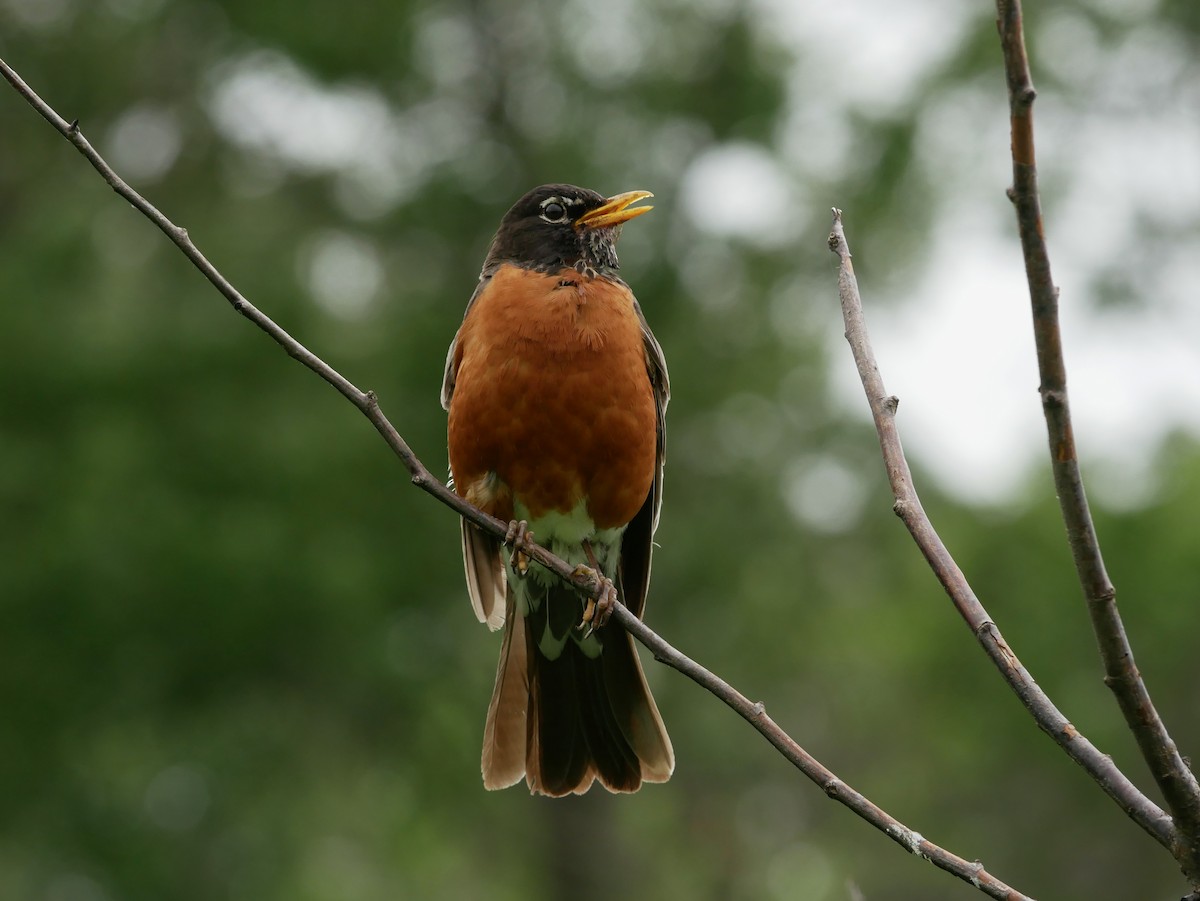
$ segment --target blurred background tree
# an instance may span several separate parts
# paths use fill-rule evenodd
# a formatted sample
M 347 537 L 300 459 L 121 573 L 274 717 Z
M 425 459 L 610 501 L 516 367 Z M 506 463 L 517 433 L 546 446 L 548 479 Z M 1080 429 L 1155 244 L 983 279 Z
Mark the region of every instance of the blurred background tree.
M 393 421 L 432 469 L 444 461 L 444 416 L 436 400 L 443 360 L 498 217 L 526 188 L 549 180 L 656 192 L 656 212 L 627 229 L 621 261 L 672 364 L 668 478 L 648 620 L 660 633 L 744 690 L 844 778 L 916 829 L 1033 895 L 1067 899 L 1174 897 L 1181 885 L 1172 862 L 1038 732 L 978 652 L 893 516 L 873 436 L 844 345 L 825 237 L 829 205 L 844 207 L 879 352 L 932 517 L 1027 665 L 1078 726 L 1148 788 L 1100 672 L 1045 469 L 1020 258 L 1007 200 L 1007 111 L 991 6 L 937 0 L 914 8 L 875 0 L 809 7 L 780 0 L 358 2 L 351 5 L 190 0 L 0 0 L 0 53 L 132 182 L 181 225 L 247 296 L 362 387 L 376 389 Z M 50 901 L 464 898 L 968 898 L 973 890 L 909 858 L 806 782 L 715 701 L 672 672 L 649 666 L 680 760 L 674 780 L 628 798 L 599 794 L 558 801 L 481 790 L 477 754 L 499 640 L 473 622 L 461 580 L 455 517 L 409 487 L 405 473 L 355 411 L 234 315 L 179 255 L 11 92 L 0 92 L 0 791 L 0 896 Z M 1065 297 L 1068 358 L 1101 535 L 1143 671 L 1185 755 L 1200 746 L 1195 657 L 1200 409 L 1200 77 L 1200 20 L 1188 0 L 1078 0 L 1028 9 L 1052 250 Z

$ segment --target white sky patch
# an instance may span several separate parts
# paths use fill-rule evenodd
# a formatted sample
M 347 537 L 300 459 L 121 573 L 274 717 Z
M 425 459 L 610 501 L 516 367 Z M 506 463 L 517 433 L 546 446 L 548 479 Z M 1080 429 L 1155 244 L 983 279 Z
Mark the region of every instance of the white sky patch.
M 680 189 L 683 210 L 698 228 L 711 234 L 740 238 L 763 247 L 779 247 L 795 241 L 806 222 L 806 212 L 799 200 L 797 187 L 787 177 L 777 161 L 766 149 L 748 142 L 735 142 L 714 146 L 700 154 L 685 172 Z
M 855 260 L 870 335 L 886 389 L 900 399 L 897 422 L 906 451 L 924 464 L 947 490 L 972 501 L 997 502 L 1012 494 L 1040 449 L 1035 440 L 1041 421 L 1031 322 L 1019 250 L 992 234 L 988 225 L 965 213 L 945 219 L 931 240 L 944 249 L 911 294 L 902 299 L 878 295 L 868 260 Z M 861 385 L 842 332 L 840 317 L 830 336 L 836 406 L 870 417 Z
M 1078 176 L 1065 204 L 1047 212 L 1058 219 L 1059 240 L 1071 256 L 1090 269 L 1118 258 L 1129 247 L 1140 216 L 1178 230 L 1200 226 L 1200 116 L 1179 117 L 1171 110 L 1161 110 L 1158 115 L 1135 117 L 1120 126 L 1107 118 L 1085 117 L 1076 123 L 1077 127 L 1063 133 L 1063 143 L 1049 153 L 1057 166 L 1073 167 Z
M 1157 23 L 1143 23 L 1152 1 L 1092 0 L 1129 24 L 1123 34 L 1100 34 L 1086 17 L 1070 11 L 1049 11 L 1042 31 L 1033 36 L 1037 140 L 1046 230 L 1055 279 L 1062 290 L 1062 323 L 1075 428 L 1084 467 L 1102 475 L 1111 486 L 1092 485 L 1092 493 L 1116 505 L 1143 501 L 1154 488 L 1153 455 L 1164 436 L 1177 429 L 1200 437 L 1200 86 L 1195 61 L 1177 35 Z M 898 423 L 909 455 L 953 494 L 970 501 L 998 504 L 1011 497 L 1033 467 L 1044 466 L 1047 454 L 1027 288 L 1014 215 L 1003 194 L 1011 179 L 1007 107 L 1000 69 L 993 83 L 965 83 L 934 98 L 920 110 L 917 162 L 939 187 L 929 198 L 937 207 L 924 270 L 905 296 L 885 296 L 878 287 L 889 280 L 860 255 L 854 261 L 885 385 L 901 399 Z M 852 112 L 884 116 L 912 102 L 914 92 L 987 8 L 945 0 L 912 6 L 877 0 L 810 7 L 783 0 L 756 0 L 767 30 L 794 53 L 789 115 L 779 133 L 779 149 L 793 171 L 829 182 L 852 176 L 875 162 L 853 146 Z M 835 404 L 869 415 L 838 321 L 828 327 Z M 847 209 L 849 237 L 872 226 Z M 1116 296 L 1093 296 L 1100 275 L 1106 276 Z M 1070 98 L 1055 93 L 1052 76 L 1072 85 Z
M 282 54 L 263 51 L 242 56 L 217 68 L 208 95 L 208 108 L 217 128 L 235 144 L 284 164 L 288 168 L 309 173 L 332 172 L 340 179 L 334 194 L 353 217 L 366 219 L 380 216 L 417 191 L 438 165 L 468 153 L 482 128 L 476 112 L 458 99 L 442 96 L 396 110 L 378 89 L 364 85 L 323 85 Z
M 314 298 L 323 309 L 342 319 L 360 319 L 367 312 L 377 298 L 383 283 L 383 268 L 378 252 L 372 244 L 363 238 L 349 233 L 330 231 L 318 235 L 303 251 L 300 258 L 302 276 Z
M 123 112 L 110 129 L 107 136 L 107 151 L 115 168 L 131 181 L 144 183 L 156 181 L 164 176 L 177 159 L 182 143 L 181 127 L 177 116 L 168 109 L 148 104 L 139 104 Z
M 869 261 L 858 260 L 858 273 L 874 347 L 887 390 L 901 398 L 897 421 L 906 447 L 945 488 L 968 500 L 995 504 L 1011 496 L 1032 466 L 1043 465 L 1047 454 L 1027 286 L 1016 237 L 997 234 L 990 223 L 964 215 L 949 217 L 934 234 L 935 257 L 920 284 L 904 299 L 882 297 L 873 291 Z M 1155 449 L 1171 430 L 1181 428 L 1200 438 L 1200 314 L 1171 305 L 1094 310 L 1079 289 L 1083 271 L 1072 254 L 1062 253 L 1055 277 L 1061 289 L 1060 309 L 1074 425 L 1082 460 L 1098 463 L 1108 478 L 1129 478 L 1128 490 L 1098 493 L 1124 505 L 1145 494 Z M 836 403 L 868 415 L 861 389 L 838 325 L 829 338 L 834 361 Z M 1171 281 L 1183 285 L 1200 285 L 1200 260 L 1181 253 L 1170 260 L 1167 270 L 1182 269 Z
M 885 112 L 908 100 L 921 77 L 940 61 L 941 55 L 954 52 L 972 19 L 981 15 L 994 16 L 994 8 L 955 0 L 927 0 L 921 3 L 897 3 L 892 0 L 857 0 L 851 3 L 804 4 L 791 0 L 757 0 L 756 4 L 769 35 L 796 49 L 798 64 L 807 92 L 826 85 L 841 103 L 853 105 L 865 111 Z
M 1117 464 L 1120 469 L 1134 472 L 1150 463 L 1154 449 L 1172 429 L 1181 428 L 1200 439 L 1200 331 L 1195 320 L 1186 324 L 1163 310 L 1121 309 L 1094 315 L 1064 314 L 1064 325 L 1070 396 L 1076 420 L 1076 433 L 1083 455 Z M 1200 277 L 1200 270 L 1192 274 L 1194 285 Z
M 568 0 L 560 7 L 565 46 L 571 49 L 579 67 L 591 79 L 602 84 L 618 84 L 635 75 L 644 63 L 648 44 L 653 38 L 652 22 L 635 0 L 606 0 L 602 4 L 590 0 Z
M 851 167 L 860 171 L 868 171 L 875 162 L 856 151 L 853 142 L 853 132 L 844 107 L 835 99 L 824 96 L 817 96 L 790 105 L 779 128 L 778 146 L 789 167 L 806 178 L 818 181 L 833 181 L 844 176 Z M 797 93 L 805 88 L 798 86 L 792 93 Z
M 413 43 L 414 60 L 416 67 L 440 87 L 445 88 L 456 86 L 465 82 L 476 73 L 482 57 L 471 22 L 464 16 L 441 11 L 427 13 L 419 22 L 417 36 Z
M 366 86 L 331 88 L 319 84 L 284 55 L 260 51 L 240 59 L 218 71 L 209 107 L 218 128 L 238 144 L 276 155 L 297 168 L 316 171 L 354 164 L 378 166 L 395 146 L 398 137 L 387 102 L 377 90 Z
M 867 490 L 862 474 L 833 456 L 823 456 L 815 459 L 802 458 L 795 460 L 785 468 L 782 479 L 782 493 L 789 510 L 800 523 L 815 531 L 828 534 L 844 533 L 854 527 L 859 520 L 867 497 Z

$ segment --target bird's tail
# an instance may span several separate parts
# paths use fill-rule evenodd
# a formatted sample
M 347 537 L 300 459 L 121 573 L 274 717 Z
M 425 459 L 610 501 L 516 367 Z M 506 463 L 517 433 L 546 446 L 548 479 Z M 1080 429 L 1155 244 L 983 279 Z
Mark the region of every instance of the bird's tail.
M 540 613 L 559 604 L 580 610 L 578 597 L 563 585 L 527 618 L 510 609 L 491 703 L 486 721 L 482 765 L 485 786 L 490 789 L 511 786 L 524 775 L 532 792 L 555 796 L 586 792 L 597 778 L 610 792 L 635 792 L 643 782 L 666 782 L 674 768 L 673 749 L 628 632 L 614 621 L 595 633 L 602 651 L 594 657 L 569 638 L 553 660 L 545 655 L 534 638 L 539 632 Z

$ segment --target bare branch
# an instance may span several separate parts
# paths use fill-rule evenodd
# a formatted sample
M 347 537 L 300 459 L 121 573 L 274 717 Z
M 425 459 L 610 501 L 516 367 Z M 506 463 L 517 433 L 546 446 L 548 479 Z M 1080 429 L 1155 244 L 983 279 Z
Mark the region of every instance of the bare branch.
M 24 98 L 86 157 L 109 185 L 162 230 L 237 310 L 283 347 L 286 352 L 326 381 L 363 412 L 410 472 L 413 483 L 493 535 L 504 539 L 508 526 L 463 500 L 427 470 L 383 413 L 374 392 L 364 392 L 306 348 L 242 296 L 201 253 L 185 232 L 120 178 L 82 135 L 77 122 L 67 123 L 0 58 L 0 72 Z M 613 605 L 613 617 L 662 662 L 684 674 L 732 708 L 758 730 L 781 754 L 831 797 L 886 834 L 901 847 L 969 883 L 991 898 L 1009 901 L 1033 900 L 990 875 L 979 861 L 967 861 L 938 846 L 894 818 L 844 782 L 802 748 L 766 714 L 762 703 L 753 703 L 713 673 L 675 649 L 620 603 Z M 592 597 L 599 595 L 600 583 L 575 574 L 575 568 L 531 541 L 522 546 L 524 553 Z
M 1058 288 L 1054 285 L 1044 234 L 1037 179 L 1032 108 L 1035 96 L 1025 47 L 1020 0 L 997 0 L 998 21 L 1009 94 L 1013 185 L 1008 194 L 1016 210 L 1032 307 L 1042 403 L 1048 434 L 1053 476 L 1069 543 L 1105 670 L 1105 682 L 1111 689 L 1173 816 L 1177 832 L 1173 853 L 1193 883 L 1200 886 L 1200 786 L 1179 753 L 1156 710 L 1138 669 L 1116 604 L 1116 593 L 1105 567 L 1081 477 L 1072 428 L 1058 309 Z
M 921 506 L 901 444 L 895 420 L 898 398 L 887 394 L 870 343 L 857 284 L 839 210 L 834 210 L 833 229 L 829 239 L 831 249 L 840 259 L 839 288 L 846 333 L 873 416 L 891 488 L 895 499 L 894 508 L 959 612 L 993 663 L 1041 728 L 1113 798 L 1142 828 L 1169 849 L 1176 838 L 1170 818 L 1132 784 L 1106 754 L 1100 752 L 1063 716 L 1017 658 L 978 599 Z
M 230 303 L 234 309 L 266 333 L 290 355 L 331 385 L 366 416 L 410 472 L 413 483 L 484 529 L 503 539 L 508 527 L 459 497 L 424 466 L 381 410 L 373 392 L 361 390 L 308 349 L 246 299 L 207 259 L 191 240 L 186 229 L 177 225 L 118 176 L 84 136 L 77 121 L 67 122 L 35 93 L 5 61 L 0 58 L 0 72 L 34 109 L 81 152 L 115 192 L 124 198 L 163 232 Z M 586 593 L 594 593 L 599 585 L 587 577 L 576 574 L 574 568 L 531 542 L 524 548 L 527 555 Z
M 752 702 L 722 679 L 689 658 L 652 631 L 623 606 L 617 606 L 616 617 L 626 629 L 654 654 L 657 660 L 679 671 L 720 699 L 753 726 L 789 761 L 808 778 L 823 789 L 828 796 L 841 803 L 891 838 L 907 851 L 920 856 L 942 869 L 971 884 L 990 897 L 1007 901 L 1021 901 L 1028 897 L 990 875 L 980 861 L 969 862 L 933 843 L 897 820 L 840 779 L 805 750 L 768 716 L 762 703 Z

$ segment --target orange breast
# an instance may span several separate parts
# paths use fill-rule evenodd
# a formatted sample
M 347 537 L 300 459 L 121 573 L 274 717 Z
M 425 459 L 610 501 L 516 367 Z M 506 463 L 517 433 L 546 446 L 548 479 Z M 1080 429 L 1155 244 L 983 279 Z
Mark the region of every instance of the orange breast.
M 639 322 L 627 287 L 603 278 L 590 279 L 572 269 L 549 275 L 505 265 L 476 300 L 460 330 L 456 347 L 457 376 L 449 413 L 449 453 L 457 490 L 501 519 L 513 517 L 510 493 L 528 508 L 533 519 L 549 511 L 569 512 L 583 499 L 596 528 L 611 528 L 629 523 L 647 497 L 655 473 L 656 415 Z

